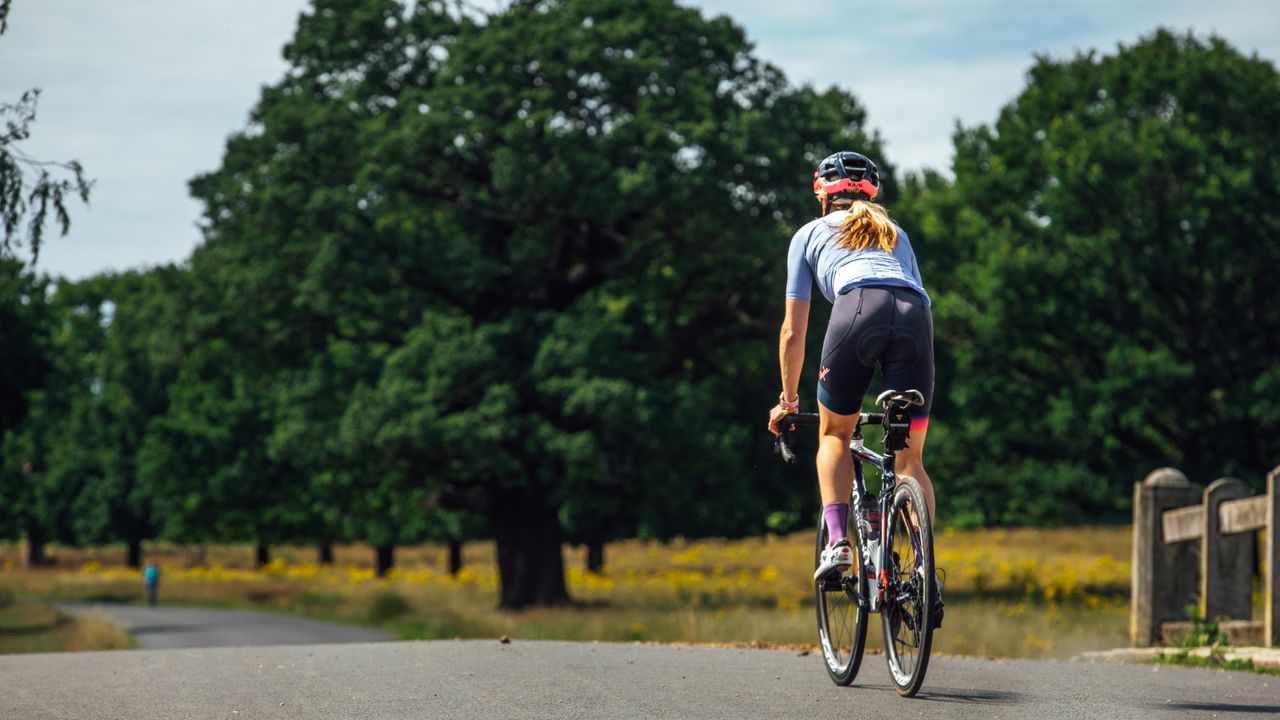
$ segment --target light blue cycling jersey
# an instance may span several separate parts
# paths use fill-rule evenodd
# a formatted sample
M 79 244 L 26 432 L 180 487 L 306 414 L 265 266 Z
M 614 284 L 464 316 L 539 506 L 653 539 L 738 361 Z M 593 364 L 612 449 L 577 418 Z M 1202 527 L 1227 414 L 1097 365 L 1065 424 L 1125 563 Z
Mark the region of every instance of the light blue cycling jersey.
M 906 232 L 899 225 L 896 245 L 891 253 L 878 249 L 852 251 L 840 246 L 836 240 L 837 232 L 848 215 L 848 211 L 837 211 L 807 223 L 792 238 L 788 255 L 787 298 L 811 300 L 811 288 L 815 280 L 824 297 L 833 303 L 836 296 L 856 287 L 871 285 L 885 285 L 907 287 L 920 293 L 929 304 L 930 298 L 924 288 L 916 258 Z

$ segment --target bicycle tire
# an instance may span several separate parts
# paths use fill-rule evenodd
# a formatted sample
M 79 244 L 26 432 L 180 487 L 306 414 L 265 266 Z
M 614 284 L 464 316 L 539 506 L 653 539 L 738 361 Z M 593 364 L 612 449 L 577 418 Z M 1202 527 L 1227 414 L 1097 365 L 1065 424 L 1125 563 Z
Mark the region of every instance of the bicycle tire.
M 833 585 L 828 578 L 814 581 L 820 647 L 828 674 L 835 684 L 845 686 L 851 684 L 859 671 L 865 648 L 868 617 L 868 610 L 849 590 L 849 582 L 853 583 L 862 598 L 866 599 L 868 584 L 866 575 L 863 571 L 857 523 L 850 517 L 849 536 L 854 547 L 855 564 L 851 575 L 842 574 L 838 585 Z M 820 555 L 828 542 L 828 533 L 823 517 L 819 513 L 814 569 L 818 566 Z
M 929 660 L 934 622 L 936 587 L 932 529 L 923 492 L 915 478 L 904 476 L 898 478 L 891 500 L 885 554 L 890 587 L 886 592 L 886 601 L 881 610 L 886 659 L 896 691 L 904 697 L 913 697 L 923 685 Z

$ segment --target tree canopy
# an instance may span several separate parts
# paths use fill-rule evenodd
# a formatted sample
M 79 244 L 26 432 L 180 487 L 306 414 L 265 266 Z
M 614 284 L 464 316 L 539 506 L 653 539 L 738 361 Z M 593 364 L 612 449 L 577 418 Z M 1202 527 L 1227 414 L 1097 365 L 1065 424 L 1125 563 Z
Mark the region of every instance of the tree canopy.
M 788 86 L 780 71 L 754 58 L 740 29 L 724 18 L 711 20 L 665 0 L 520 2 L 484 19 L 456 14 L 443 3 L 343 2 L 317 2 L 284 52 L 292 67 L 284 80 L 265 90 L 249 131 L 232 138 L 221 170 L 193 181 L 193 192 L 206 203 L 206 243 L 193 258 L 194 280 L 218 300 L 208 320 L 253 355 L 253 370 L 275 389 L 268 413 L 282 420 L 264 434 L 269 459 L 308 467 L 345 509 L 341 533 L 397 544 L 422 536 L 423 507 L 459 507 L 483 514 L 498 541 L 505 605 L 562 601 L 560 507 L 578 528 L 587 520 L 572 502 L 612 508 L 604 525 L 583 532 L 733 532 L 763 504 L 671 521 L 671 503 L 644 499 L 667 491 L 705 509 L 714 495 L 745 494 L 759 482 L 746 473 L 724 474 L 754 434 L 725 428 L 749 407 L 741 387 L 766 388 L 772 374 L 766 362 L 736 363 L 743 347 L 755 347 L 776 311 L 767 292 L 780 282 L 768 267 L 786 227 L 810 211 L 801 175 L 831 145 L 876 146 L 862 129 L 863 111 L 851 96 Z
M 949 372 L 939 375 L 942 476 L 956 479 L 954 509 L 978 522 L 1067 521 L 1124 507 L 1127 485 L 1161 463 L 1178 465 L 1197 478 L 1239 475 L 1257 483 L 1280 458 L 1274 425 L 1280 399 L 1280 305 L 1273 300 L 1268 274 L 1280 264 L 1280 145 L 1273 130 L 1280 117 L 1280 77 L 1270 62 L 1243 56 L 1222 41 L 1160 31 L 1110 56 L 1088 53 L 1062 62 L 1040 57 L 1029 71 L 1027 88 L 1001 110 L 996 123 L 957 131 L 953 184 L 920 178 L 913 218 L 923 229 L 926 278 L 941 286 L 937 324 Z

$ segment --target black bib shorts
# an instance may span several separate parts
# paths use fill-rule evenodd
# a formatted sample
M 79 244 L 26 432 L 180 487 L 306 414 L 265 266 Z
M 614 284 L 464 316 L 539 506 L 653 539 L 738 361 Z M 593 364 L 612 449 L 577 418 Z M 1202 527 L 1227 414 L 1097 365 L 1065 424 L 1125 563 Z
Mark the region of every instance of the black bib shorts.
M 882 369 L 884 389 L 921 391 L 925 400 L 924 405 L 911 408 L 913 428 L 926 423 L 932 403 L 934 384 L 933 324 L 930 308 L 921 294 L 906 287 L 872 285 L 854 288 L 836 297 L 823 345 L 817 394 L 819 402 L 829 410 L 840 415 L 851 415 L 861 410 L 863 398 L 869 390 L 877 362 Z

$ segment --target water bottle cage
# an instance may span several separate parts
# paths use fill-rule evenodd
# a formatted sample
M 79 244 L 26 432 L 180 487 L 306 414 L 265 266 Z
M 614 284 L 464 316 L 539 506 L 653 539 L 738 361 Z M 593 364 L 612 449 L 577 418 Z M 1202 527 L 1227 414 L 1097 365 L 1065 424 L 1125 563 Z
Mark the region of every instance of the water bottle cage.
M 897 451 L 908 447 L 907 440 L 909 436 L 911 419 L 910 414 L 906 408 L 894 405 L 885 412 L 883 424 L 886 433 L 885 438 L 886 450 Z
M 880 533 L 881 513 L 877 510 L 869 509 L 862 512 L 861 524 L 864 535 L 867 539 L 873 542 L 878 542 L 880 539 Z

